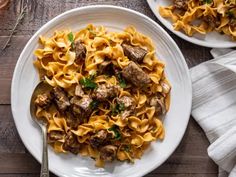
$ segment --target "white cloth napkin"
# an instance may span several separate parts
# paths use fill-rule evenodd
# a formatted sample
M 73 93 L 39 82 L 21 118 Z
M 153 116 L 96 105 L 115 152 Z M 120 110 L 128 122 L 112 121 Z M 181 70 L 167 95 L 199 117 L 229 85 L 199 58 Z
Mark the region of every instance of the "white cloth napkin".
M 236 177 L 236 51 L 229 49 L 212 49 L 211 53 L 215 59 L 203 63 L 190 69 L 193 87 L 193 96 L 192 115 L 205 132 L 211 144 L 208 148 L 208 154 L 219 167 L 219 177 Z

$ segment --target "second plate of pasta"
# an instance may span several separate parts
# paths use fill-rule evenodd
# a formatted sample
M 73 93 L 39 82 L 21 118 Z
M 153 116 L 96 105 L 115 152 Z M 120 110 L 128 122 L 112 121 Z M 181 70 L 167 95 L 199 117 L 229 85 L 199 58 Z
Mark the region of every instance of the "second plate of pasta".
M 236 16 L 235 12 L 236 6 L 235 2 L 231 1 L 215 0 L 147 0 L 150 7 L 153 12 L 163 25 L 164 25 L 171 31 L 183 39 L 195 44 L 207 47 L 216 48 L 230 48 L 236 46 L 235 35 L 236 37 Z

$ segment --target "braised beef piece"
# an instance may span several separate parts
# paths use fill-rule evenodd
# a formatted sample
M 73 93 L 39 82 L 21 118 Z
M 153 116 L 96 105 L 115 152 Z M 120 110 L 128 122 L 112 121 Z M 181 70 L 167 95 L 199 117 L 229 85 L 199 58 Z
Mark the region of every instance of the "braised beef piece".
M 80 116 L 82 113 L 81 109 L 78 105 L 74 104 L 72 106 L 72 111 L 75 116 Z
M 78 154 L 80 149 L 80 145 L 78 141 L 76 136 L 71 132 L 67 132 L 69 133 L 66 135 L 65 141 L 63 145 L 63 149 L 70 152 L 74 154 Z
M 84 111 L 88 111 L 90 108 L 90 104 L 93 100 L 88 96 L 85 96 L 81 99 L 80 100 L 78 103 L 78 106 L 82 108 Z
M 119 98 L 117 98 L 117 103 L 119 104 L 123 104 L 125 108 L 126 109 L 122 112 L 121 116 L 122 118 L 126 118 L 126 117 L 130 116 L 130 114 L 134 112 L 136 105 L 135 106 L 135 101 L 132 97 L 128 96 L 123 96 Z
M 187 10 L 188 6 L 187 8 L 187 4 L 189 0 L 174 0 L 174 7 L 175 7 L 181 10 Z
M 155 108 L 155 113 L 158 115 L 162 115 L 166 113 L 165 102 L 164 104 L 164 99 L 163 97 L 159 97 L 158 95 L 153 97 L 150 99 L 150 106 L 154 106 Z
M 50 131 L 48 134 L 48 142 L 53 142 L 63 139 L 64 135 L 65 134 L 61 131 Z
M 114 85 L 102 84 L 101 85 L 97 85 L 99 86 L 94 90 L 93 94 L 93 98 L 97 99 L 95 100 L 104 101 L 106 99 L 114 97 L 118 95 L 119 91 L 119 86 Z
M 57 106 L 60 111 L 64 112 L 70 105 L 70 103 L 66 93 L 62 88 L 58 87 L 54 87 L 52 93 L 53 96 Z
M 233 17 L 231 20 L 230 18 L 229 25 L 230 27 L 234 29 L 236 29 L 236 18 L 234 19 Z
M 124 67 L 124 69 L 122 71 L 122 75 L 125 79 L 129 81 L 134 85 L 141 88 L 146 86 L 151 83 L 151 81 L 148 75 L 149 74 L 147 74 L 135 63 L 131 61 L 128 66 Z
M 147 53 L 148 52 L 144 49 L 140 47 L 136 46 L 134 46 L 123 43 L 122 46 L 124 53 L 124 55 L 128 57 L 129 59 L 134 61 L 137 62 L 141 62 L 144 58 Z
M 130 116 L 131 115 L 133 111 L 131 110 L 124 110 L 121 114 L 121 118 L 124 119 Z
M 103 147 L 100 149 L 100 158 L 105 161 L 112 161 L 116 158 L 117 148 L 116 146 L 111 145 L 107 145 Z
M 215 28 L 220 25 L 220 23 L 217 19 L 217 18 L 211 15 L 208 15 L 203 17 L 203 21 L 205 21 L 211 28 Z
M 98 149 L 98 148 L 106 143 L 106 140 L 108 136 L 108 134 L 106 130 L 101 130 L 99 131 L 94 135 L 91 136 L 90 140 L 89 140 L 92 147 L 96 149 Z
M 109 75 L 113 75 L 114 74 L 113 65 L 111 61 L 106 61 L 105 59 L 105 61 L 98 65 L 98 75 L 103 75 L 101 74 Z
M 84 96 L 84 92 L 80 84 L 77 84 L 75 88 L 75 95 L 81 97 L 83 97 Z
M 47 93 L 43 93 L 45 94 L 41 94 L 37 95 L 37 96 L 34 102 L 35 104 L 36 105 L 44 109 L 45 109 L 49 106 L 50 106 L 52 99 L 51 95 Z
M 75 105 L 72 105 L 72 110 L 70 108 L 70 110 L 66 112 L 66 117 L 65 115 L 66 119 L 66 122 L 69 127 L 73 129 L 77 129 L 78 127 L 81 123 L 81 118 L 80 120 L 81 113 L 74 112 L 75 110 L 73 108 Z
M 81 61 L 84 61 L 86 57 L 86 51 L 87 51 L 85 46 L 82 44 L 80 40 L 79 40 L 75 42 L 75 52 L 76 54 L 75 63 L 79 65 Z
M 124 107 L 130 109 L 134 107 L 135 107 L 135 102 L 133 98 L 129 96 L 123 96 L 119 98 L 117 98 L 117 102 L 120 104 L 124 104 Z
M 74 114 L 76 115 L 77 114 L 81 114 L 79 115 L 81 119 L 89 117 L 92 112 L 92 110 L 90 106 L 90 105 L 93 100 L 89 97 L 91 96 L 85 95 L 81 98 L 80 98 L 76 96 L 74 96 L 70 101 L 72 105 L 73 103 L 73 107 L 72 109 Z

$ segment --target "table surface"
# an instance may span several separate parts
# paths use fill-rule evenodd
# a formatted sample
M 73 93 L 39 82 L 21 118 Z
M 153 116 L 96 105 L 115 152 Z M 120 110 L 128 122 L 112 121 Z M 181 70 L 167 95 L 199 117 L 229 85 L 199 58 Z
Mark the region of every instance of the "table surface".
M 25 45 L 32 35 L 44 24 L 54 17 L 63 12 L 70 9 L 82 6 L 98 4 L 107 4 L 121 6 L 135 10 L 148 16 L 160 24 L 159 22 L 151 11 L 146 1 L 144 0 L 59 0 L 55 1 L 49 0 L 29 0 L 28 4 L 27 13 L 22 24 L 18 25 L 17 32 L 12 38 L 10 47 L 9 47 L 2 52 L 0 48 L 0 83 L 0 177 L 34 177 L 39 176 L 40 165 L 27 150 L 21 141 L 14 124 L 10 106 L 10 94 L 11 80 L 15 65 L 20 54 Z M 217 167 L 211 159 L 207 155 L 207 148 L 209 144 L 203 131 L 191 117 L 186 133 L 182 141 L 176 150 L 166 162 L 158 168 L 145 176 L 150 177 L 155 176 L 162 177 L 217 177 Z M 187 63 L 189 67 L 192 67 L 211 58 L 210 49 L 192 44 L 181 39 L 166 29 L 171 36 L 177 43 L 184 55 Z M 0 10 L 0 47 L 1 49 L 13 27 L 20 9 L 20 0 L 12 0 L 6 9 Z

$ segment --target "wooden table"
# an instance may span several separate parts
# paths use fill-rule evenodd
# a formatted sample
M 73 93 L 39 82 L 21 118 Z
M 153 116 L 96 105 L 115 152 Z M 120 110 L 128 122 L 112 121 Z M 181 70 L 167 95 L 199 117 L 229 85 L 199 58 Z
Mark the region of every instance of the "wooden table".
M 10 47 L 0 52 L 0 177 L 34 177 L 39 176 L 40 165 L 25 148 L 21 141 L 14 124 L 10 106 L 10 90 L 13 71 L 18 58 L 25 45 L 32 35 L 44 24 L 54 17 L 67 10 L 78 7 L 95 4 L 107 4 L 121 6 L 136 10 L 150 17 L 158 23 L 160 23 L 156 18 L 149 8 L 147 2 L 143 0 L 62 0 L 29 0 L 28 12 L 23 22 L 19 27 L 17 33 L 13 36 Z M 155 176 L 162 177 L 217 177 L 217 167 L 211 159 L 207 155 L 207 148 L 209 144 L 202 130 L 191 117 L 186 133 L 181 143 L 173 154 L 163 165 L 146 176 L 149 177 Z M 211 58 L 209 51 L 210 49 L 191 44 L 179 38 L 167 30 L 176 42 L 185 56 L 188 66 L 192 67 Z M 12 0 L 7 8 L 3 10 L 0 10 L 0 49 L 3 46 L 15 22 L 19 9 L 19 0 Z

